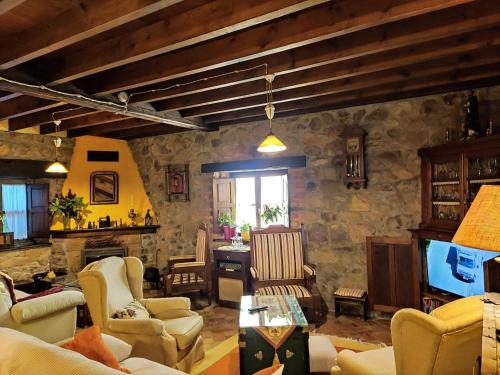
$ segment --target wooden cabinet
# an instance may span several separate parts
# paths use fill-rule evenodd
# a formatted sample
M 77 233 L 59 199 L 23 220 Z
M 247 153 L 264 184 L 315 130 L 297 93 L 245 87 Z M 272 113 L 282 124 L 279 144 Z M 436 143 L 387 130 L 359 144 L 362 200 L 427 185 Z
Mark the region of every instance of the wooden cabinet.
M 402 238 L 388 237 L 367 237 L 368 294 L 368 298 L 370 310 L 374 311 L 389 312 L 394 312 L 401 308 L 408 307 L 420 308 L 420 263 L 416 249 L 411 240 Z
M 500 184 L 500 134 L 469 141 L 451 143 L 429 148 L 419 149 L 419 155 L 422 159 L 421 170 L 422 194 L 422 220 L 420 228 L 454 232 L 458 227 L 473 199 L 483 184 Z

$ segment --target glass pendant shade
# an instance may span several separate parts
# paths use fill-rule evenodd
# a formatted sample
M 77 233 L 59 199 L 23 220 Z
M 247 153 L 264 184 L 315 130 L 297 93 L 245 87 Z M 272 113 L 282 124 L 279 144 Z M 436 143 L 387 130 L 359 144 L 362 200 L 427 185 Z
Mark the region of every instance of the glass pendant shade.
M 56 160 L 56 161 L 51 164 L 45 171 L 45 172 L 50 173 L 68 173 L 68 171 L 65 166 Z
M 267 153 L 278 152 L 283 151 L 287 148 L 284 143 L 271 132 L 270 132 L 260 145 L 257 150 L 258 152 Z

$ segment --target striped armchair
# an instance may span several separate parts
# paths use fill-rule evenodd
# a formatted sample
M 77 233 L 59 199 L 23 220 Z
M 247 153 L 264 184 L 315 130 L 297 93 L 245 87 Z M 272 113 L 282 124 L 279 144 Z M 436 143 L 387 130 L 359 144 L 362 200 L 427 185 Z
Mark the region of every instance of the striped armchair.
M 320 307 L 320 297 L 316 285 L 316 271 L 314 266 L 306 263 L 306 245 L 303 225 L 299 228 L 288 228 L 281 225 L 277 225 L 264 229 L 251 231 L 251 270 L 252 288 L 254 295 L 295 295 L 301 306 L 312 310 L 312 315 L 315 323 L 319 321 Z
M 197 231 L 196 253 L 192 255 L 188 255 L 172 256 L 169 258 L 167 274 L 164 275 L 165 293 L 168 297 L 174 294 L 181 294 L 194 291 L 206 291 L 208 295 L 208 302 L 210 306 L 212 297 L 210 277 L 211 279 L 211 272 L 209 246 L 209 232 L 206 224 L 200 224 Z

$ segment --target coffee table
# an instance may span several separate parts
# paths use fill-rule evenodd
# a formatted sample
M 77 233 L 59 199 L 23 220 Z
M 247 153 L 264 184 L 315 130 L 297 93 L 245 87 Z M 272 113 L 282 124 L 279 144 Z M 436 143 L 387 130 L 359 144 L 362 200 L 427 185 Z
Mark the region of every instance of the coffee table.
M 273 295 L 269 296 L 242 296 L 240 306 L 239 337 L 240 359 L 240 374 L 249 375 L 278 362 L 285 365 L 283 374 L 290 375 L 309 374 L 309 359 L 308 342 L 309 334 L 308 323 L 296 298 L 289 295 Z M 268 310 L 252 313 L 248 312 L 249 308 L 263 305 L 268 306 Z

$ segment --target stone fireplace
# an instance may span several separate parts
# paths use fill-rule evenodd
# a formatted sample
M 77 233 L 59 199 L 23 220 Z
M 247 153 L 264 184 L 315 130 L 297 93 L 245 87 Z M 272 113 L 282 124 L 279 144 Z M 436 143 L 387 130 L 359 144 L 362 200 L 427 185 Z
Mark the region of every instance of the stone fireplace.
M 81 255 L 81 270 L 87 265 L 95 261 L 109 257 L 114 256 L 120 257 L 124 257 L 128 256 L 128 249 L 125 247 L 115 246 L 117 247 L 93 248 L 84 248 Z

